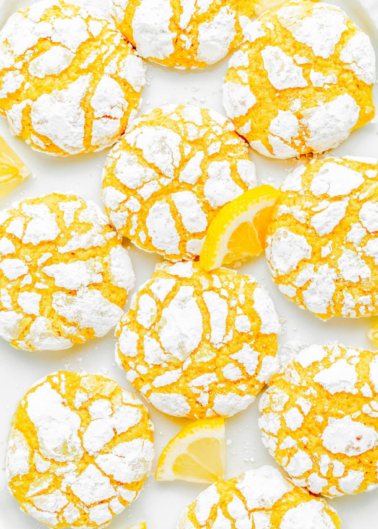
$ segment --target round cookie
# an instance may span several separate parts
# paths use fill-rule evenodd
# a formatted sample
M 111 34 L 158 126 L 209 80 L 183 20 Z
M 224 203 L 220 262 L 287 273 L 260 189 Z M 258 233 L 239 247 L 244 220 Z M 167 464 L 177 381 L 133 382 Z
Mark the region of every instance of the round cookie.
M 127 371 L 127 379 L 155 407 L 166 414 L 179 417 L 200 418 L 219 416 L 231 416 L 247 408 L 273 373 L 277 372 L 279 365 L 275 357 L 280 326 L 271 298 L 264 288 L 260 287 L 252 277 L 238 274 L 228 269 L 218 269 L 210 273 L 203 271 L 196 262 L 169 263 L 158 264 L 153 275 L 133 297 L 129 311 L 122 318 L 116 330 L 119 340 L 116 347 L 116 362 Z
M 11 208 L 0 213 L 0 336 L 18 349 L 29 350 L 63 350 L 94 337 L 102 337 L 118 323 L 129 291 L 133 288 L 135 277 L 130 259 L 114 229 L 109 225 L 107 217 L 95 203 L 85 201 L 74 195 L 52 194 L 15 203 Z
M 269 466 L 264 466 L 256 470 L 249 470 L 237 478 L 214 484 L 201 493 L 193 503 L 187 507 L 181 517 L 176 529 L 207 529 L 213 528 L 242 529 L 253 528 L 260 529 L 340 529 L 341 522 L 335 510 L 322 499 L 312 496 L 302 489 L 293 485 L 291 481 L 283 477 L 277 469 Z
M 304 309 L 308 309 L 324 320 L 334 316 L 355 317 L 378 315 L 378 248 L 377 244 L 378 220 L 377 189 L 378 159 L 346 157 L 315 160 L 307 165 L 297 168 L 285 181 L 281 188 L 281 193 L 273 211 L 271 222 L 268 227 L 266 253 L 273 278 L 281 292 Z
M 101 14 L 61 0 L 43 0 L 13 14 L 0 32 L 0 114 L 6 117 L 12 134 L 21 137 L 34 149 L 51 155 L 64 156 L 87 152 L 99 151 L 111 146 L 124 132 L 128 123 L 136 114 L 139 107 L 140 92 L 145 82 L 145 65 L 124 40 L 120 32 Z
M 370 39 L 337 6 L 296 0 L 289 3 L 276 12 L 267 11 L 244 29 L 245 41 L 241 48 L 231 58 L 223 89 L 223 104 L 238 133 L 247 139 L 253 149 L 265 156 L 284 159 L 310 153 L 319 153 L 336 147 L 348 137 L 351 131 L 364 125 L 374 118 L 375 113 L 372 90 L 376 77 L 375 53 Z
M 141 56 L 163 65 L 182 69 L 193 68 L 202 68 L 219 61 L 225 57 L 231 49 L 240 45 L 243 38 L 243 29 L 249 22 L 255 11 L 255 2 L 248 0 L 181 0 L 133 0 L 126 2 L 119 0 L 109 0 L 110 12 L 117 27 L 133 45 Z
M 126 506 L 136 499 L 151 469 L 154 457 L 153 428 L 146 408 L 137 398 L 124 390 L 114 381 L 101 375 L 59 371 L 37 382 L 22 399 L 14 416 L 7 449 L 6 472 L 9 490 L 18 501 L 23 511 L 50 528 L 59 529 L 68 527 L 102 528 L 108 526 L 114 516 L 122 512 Z
M 129 238 L 140 248 L 150 252 L 158 252 L 169 260 L 193 259 L 200 254 L 208 226 L 222 206 L 256 185 L 255 167 L 249 158 L 247 144 L 237 136 L 231 123 L 215 111 L 191 106 L 178 106 L 170 105 L 155 110 L 134 121 L 132 129 L 118 142 L 109 155 L 104 172 L 102 194 L 105 210 L 119 234 Z
M 333 344 L 325 347 L 313 345 L 302 350 L 284 366 L 281 372 L 273 377 L 260 402 L 262 417 L 259 421 L 264 443 L 278 463 L 284 467 L 296 485 L 306 487 L 313 493 L 332 497 L 372 490 L 378 487 L 377 467 L 378 459 L 378 352 L 365 351 Z

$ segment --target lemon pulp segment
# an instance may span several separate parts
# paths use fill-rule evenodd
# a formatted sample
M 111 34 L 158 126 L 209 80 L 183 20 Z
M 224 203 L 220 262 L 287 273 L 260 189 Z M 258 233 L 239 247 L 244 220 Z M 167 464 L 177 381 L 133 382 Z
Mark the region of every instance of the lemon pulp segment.
M 10 147 L 0 135 L 0 198 L 4 197 L 14 188 L 31 174 L 30 170 Z
M 225 434 L 224 419 L 221 418 L 200 420 L 190 424 L 182 429 L 177 436 L 170 441 L 160 457 L 156 474 L 156 481 L 171 481 L 177 479 L 194 482 L 207 483 L 216 482 L 223 479 L 225 474 L 226 456 Z
M 264 249 L 267 228 L 274 205 L 279 195 L 279 191 L 268 185 L 263 185 L 250 190 L 228 204 L 219 212 L 209 227 L 200 258 L 201 266 L 207 271 L 246 257 L 259 255 Z

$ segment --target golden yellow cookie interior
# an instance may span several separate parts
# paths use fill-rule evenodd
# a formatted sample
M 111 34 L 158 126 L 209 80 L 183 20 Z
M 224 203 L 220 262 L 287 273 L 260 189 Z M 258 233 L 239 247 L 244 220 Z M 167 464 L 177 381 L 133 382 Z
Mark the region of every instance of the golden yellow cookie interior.
M 377 181 L 378 171 L 378 159 L 368 158 L 345 157 L 314 160 L 309 164 L 299 167 L 286 179 L 281 187 L 281 195 L 276 204 L 268 230 L 266 253 L 273 278 L 281 292 L 304 309 L 308 309 L 324 320 L 333 316 L 356 317 L 376 315 L 378 311 L 376 292 L 378 283 L 378 258 L 376 233 L 378 229 Z
M 269 466 L 264 466 L 256 470 L 251 470 L 238 477 L 225 482 L 219 482 L 211 486 L 199 495 L 196 500 L 186 508 L 178 524 L 178 529 L 209 529 L 213 527 L 223 527 L 231 529 L 239 529 L 243 527 L 282 529 L 306 529 L 312 527 L 319 529 L 339 529 L 341 523 L 336 511 L 323 500 L 310 495 L 307 491 L 293 485 L 291 481 L 284 478 L 277 469 Z
M 192 106 L 169 105 L 154 110 L 134 121 L 132 129 L 124 135 L 111 152 L 107 160 L 103 180 L 102 196 L 106 212 L 119 234 L 130 239 L 139 247 L 150 252 L 157 252 L 172 260 L 178 260 L 184 258 L 193 259 L 200 254 L 208 226 L 222 206 L 256 185 L 255 168 L 249 157 L 246 143 L 238 137 L 232 124 L 217 112 Z
M 8 445 L 6 468 L 8 483 L 11 492 L 19 502 L 23 511 L 50 528 L 59 529 L 69 526 L 91 528 L 106 527 L 114 516 L 122 512 L 127 505 L 136 499 L 151 468 L 154 456 L 153 437 L 153 428 L 146 409 L 138 399 L 124 390 L 114 381 L 101 375 L 59 371 L 36 383 L 21 401 L 14 417 Z
M 357 27 L 339 7 L 323 3 L 304 2 L 295 0 L 275 11 L 267 11 L 244 29 L 245 41 L 241 47 L 231 58 L 223 89 L 223 104 L 238 133 L 248 140 L 252 148 L 264 156 L 285 159 L 305 154 L 322 152 L 336 147 L 348 137 L 351 131 L 363 126 L 375 117 L 372 89 L 376 78 L 376 62 L 374 49 L 368 36 Z
M 0 229 L 0 336 L 18 349 L 29 350 L 57 350 L 66 349 L 77 343 L 82 343 L 91 338 L 103 336 L 118 323 L 129 291 L 133 288 L 135 279 L 130 259 L 119 238 L 101 209 L 93 201 L 86 202 L 76 195 L 52 194 L 31 199 L 26 199 L 1 212 Z
M 164 65 L 183 69 L 192 68 L 203 68 L 224 58 L 231 49 L 240 45 L 243 39 L 243 29 L 249 22 L 255 11 L 255 0 L 202 0 L 182 2 L 175 0 L 131 0 L 126 3 L 115 0 L 110 0 L 109 4 L 111 14 L 118 28 L 133 45 L 141 56 Z
M 280 326 L 270 295 L 249 276 L 241 275 L 226 269 L 218 269 L 210 273 L 203 271 L 197 263 L 181 262 L 174 264 L 165 262 L 157 267 L 151 279 L 141 287 L 138 293 L 133 297 L 130 309 L 121 320 L 115 333 L 119 339 L 116 348 L 116 360 L 127 372 L 127 379 L 152 404 L 161 411 L 172 416 L 195 418 L 219 416 L 231 416 L 247 408 L 272 374 L 278 370 L 278 362 L 275 357 Z
M 0 32 L 0 114 L 6 117 L 12 134 L 19 136 L 35 149 L 55 156 L 64 156 L 101 150 L 114 144 L 125 130 L 129 119 L 134 117 L 139 107 L 140 92 L 145 82 L 145 65 L 110 22 L 100 13 L 58 0 L 43 0 L 13 14 Z
M 281 372 L 273 377 L 260 403 L 262 417 L 259 421 L 264 443 L 278 463 L 282 465 L 298 486 L 307 487 L 310 492 L 333 497 L 373 490 L 378 487 L 377 469 L 378 455 L 378 430 L 377 426 L 378 408 L 378 353 L 334 344 L 325 347 L 314 345 L 302 349 L 293 360 L 286 364 Z

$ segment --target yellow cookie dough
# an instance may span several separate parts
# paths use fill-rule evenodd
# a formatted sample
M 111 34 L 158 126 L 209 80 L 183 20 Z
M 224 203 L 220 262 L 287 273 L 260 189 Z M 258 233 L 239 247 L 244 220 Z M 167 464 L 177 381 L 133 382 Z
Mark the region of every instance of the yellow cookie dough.
M 15 203 L 11 208 L 0 213 L 0 336 L 18 349 L 29 350 L 57 350 L 66 349 L 77 343 L 83 343 L 90 338 L 103 336 L 118 323 L 129 291 L 134 287 L 135 277 L 130 259 L 119 238 L 101 209 L 91 201 L 86 202 L 75 195 L 52 194 Z
M 378 218 L 377 189 L 378 159 L 368 158 L 345 157 L 316 160 L 295 170 L 284 182 L 268 228 L 266 253 L 273 278 L 281 292 L 304 309 L 308 309 L 324 320 L 334 316 L 355 317 L 378 315 L 378 248 L 377 244 Z
M 100 375 L 59 371 L 37 382 L 22 399 L 14 416 L 7 450 L 6 473 L 10 491 L 20 504 L 23 511 L 50 528 L 61 529 L 69 527 L 102 528 L 108 526 L 114 516 L 122 512 L 126 506 L 136 499 L 151 468 L 154 457 L 153 430 L 146 408 L 138 399 L 121 388 L 115 381 Z
M 287 363 L 279 374 L 274 376 L 260 402 L 262 417 L 259 421 L 264 443 L 278 463 L 284 467 L 296 485 L 308 488 L 310 492 L 332 497 L 372 490 L 378 487 L 377 465 L 378 461 L 378 353 L 334 344 L 325 347 L 314 345 L 303 349 Z
M 0 32 L 0 114 L 6 117 L 12 134 L 21 137 L 34 149 L 51 155 L 64 156 L 97 151 L 110 147 L 124 132 L 129 120 L 135 116 L 139 106 L 140 92 L 145 82 L 145 65 L 124 40 L 120 32 L 101 14 L 61 0 L 43 0 L 13 14 Z
M 266 382 L 279 366 L 275 357 L 280 326 L 270 295 L 255 282 L 254 278 L 225 269 L 218 269 L 212 273 L 204 272 L 197 263 L 189 262 L 170 263 L 166 262 L 157 266 L 151 279 L 144 284 L 133 298 L 129 311 L 122 318 L 115 332 L 119 339 L 116 349 L 116 362 L 127 371 L 127 380 L 144 395 L 147 400 L 162 412 L 176 417 L 201 418 L 219 416 L 231 416 L 247 408 L 253 401 Z
M 255 167 L 249 158 L 247 144 L 235 134 L 233 125 L 217 112 L 192 106 L 181 106 L 169 105 L 155 110 L 134 121 L 133 127 L 112 150 L 107 160 L 103 178 L 102 196 L 106 212 L 119 234 L 129 238 L 139 247 L 150 252 L 158 252 L 168 259 L 177 260 L 184 258 L 193 259 L 200 254 L 207 228 L 222 206 L 256 185 Z
M 256 470 L 250 470 L 238 477 L 225 482 L 218 482 L 202 492 L 192 504 L 188 506 L 182 515 L 176 529 L 208 529 L 212 528 L 231 529 L 340 529 L 341 523 L 336 511 L 323 500 L 310 495 L 304 490 L 293 485 L 291 481 L 283 477 L 277 469 L 269 466 L 264 466 Z
M 243 38 L 243 29 L 249 22 L 250 17 L 254 14 L 256 1 L 252 0 L 130 0 L 126 3 L 122 0 L 109 0 L 110 11 L 117 27 L 133 45 L 141 56 L 167 66 L 185 69 L 190 68 L 203 68 L 210 64 L 214 64 L 224 58 L 231 49 L 239 45 Z
M 231 58 L 223 89 L 223 102 L 228 116 L 234 123 L 238 133 L 248 140 L 252 148 L 264 156 L 285 159 L 305 154 L 322 152 L 336 147 L 346 139 L 352 131 L 364 125 L 374 118 L 375 112 L 372 90 L 376 77 L 376 63 L 375 54 L 370 38 L 354 24 L 341 9 L 333 5 L 296 0 L 289 3 L 276 12 L 267 11 L 244 29 L 245 41 L 240 49 Z

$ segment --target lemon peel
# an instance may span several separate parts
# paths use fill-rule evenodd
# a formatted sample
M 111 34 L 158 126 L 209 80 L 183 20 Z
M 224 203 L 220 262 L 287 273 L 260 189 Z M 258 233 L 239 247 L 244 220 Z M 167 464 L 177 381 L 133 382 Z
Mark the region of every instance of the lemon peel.
M 269 222 L 273 207 L 279 196 L 279 191 L 268 185 L 263 185 L 250 190 L 228 204 L 222 209 L 210 224 L 200 258 L 200 264 L 205 270 L 209 271 L 242 258 L 259 255 L 263 251 L 265 243 L 266 231 Z
M 225 427 L 223 418 L 217 418 L 213 419 L 206 419 L 193 422 L 184 427 L 168 444 L 160 456 L 156 473 L 156 481 L 170 481 L 179 479 L 187 481 L 203 483 L 212 483 L 224 479 L 225 475 L 226 458 Z

